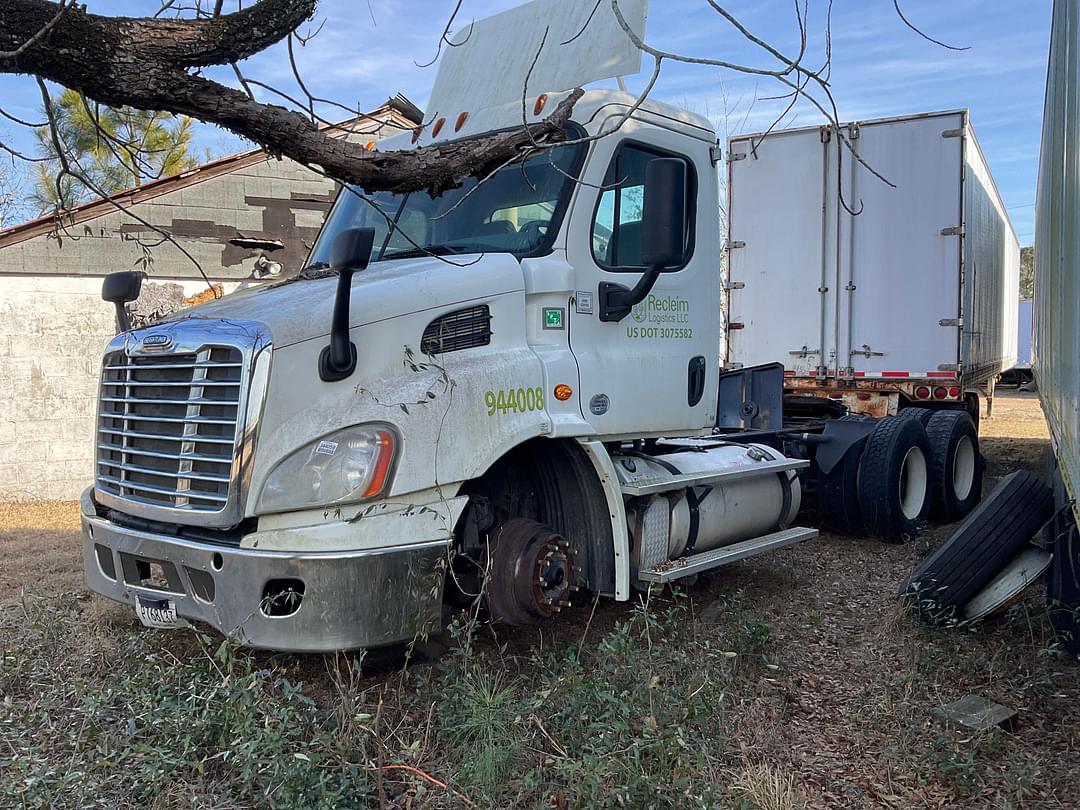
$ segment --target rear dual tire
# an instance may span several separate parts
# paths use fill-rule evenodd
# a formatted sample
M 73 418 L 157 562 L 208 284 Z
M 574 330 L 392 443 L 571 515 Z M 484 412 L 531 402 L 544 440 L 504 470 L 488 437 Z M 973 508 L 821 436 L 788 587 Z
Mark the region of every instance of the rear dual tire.
M 934 412 L 925 425 L 932 453 L 932 475 L 931 479 L 932 499 L 931 516 L 943 522 L 954 522 L 967 516 L 981 500 L 984 463 L 980 455 L 976 428 L 966 411 L 944 410 Z
M 867 439 L 858 471 L 857 483 L 858 499 L 867 532 L 890 543 L 904 543 L 916 536 L 920 528 L 926 521 L 930 510 L 931 450 L 926 431 L 918 419 L 888 417 L 880 421 Z

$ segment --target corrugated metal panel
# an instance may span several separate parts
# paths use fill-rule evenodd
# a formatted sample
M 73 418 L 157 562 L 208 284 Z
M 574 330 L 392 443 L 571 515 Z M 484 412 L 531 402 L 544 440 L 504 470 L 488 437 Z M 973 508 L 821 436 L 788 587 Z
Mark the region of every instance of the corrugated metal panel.
M 1075 0 L 1055 0 L 1045 102 L 1036 209 L 1036 284 L 1034 306 L 1033 364 L 1042 402 L 1049 423 L 1060 472 L 1075 506 L 1080 483 L 1080 375 L 1080 246 L 1077 225 L 1080 197 L 1080 8 Z

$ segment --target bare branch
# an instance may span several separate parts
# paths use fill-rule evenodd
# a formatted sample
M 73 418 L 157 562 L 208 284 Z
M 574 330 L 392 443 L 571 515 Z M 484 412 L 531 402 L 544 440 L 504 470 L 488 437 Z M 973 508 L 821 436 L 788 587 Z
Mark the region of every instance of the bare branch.
M 899 0 L 893 0 L 894 9 L 901 20 L 907 27 L 924 39 L 939 46 L 950 50 L 959 51 L 969 50 L 970 46 L 959 47 L 950 45 L 943 42 L 930 36 L 913 24 L 904 14 L 900 6 Z

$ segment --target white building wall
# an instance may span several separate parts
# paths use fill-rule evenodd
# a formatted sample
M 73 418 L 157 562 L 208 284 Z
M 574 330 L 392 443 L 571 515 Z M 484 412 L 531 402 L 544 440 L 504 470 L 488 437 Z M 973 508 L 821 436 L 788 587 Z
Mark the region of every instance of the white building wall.
M 72 276 L 16 275 L 0 277 L 0 405 L 0 500 L 76 499 L 93 478 L 96 401 L 102 351 L 116 331 L 114 308 L 100 297 L 102 277 Z M 202 281 L 153 277 L 153 282 L 182 284 L 187 296 L 206 289 Z M 226 281 L 226 293 L 240 285 Z

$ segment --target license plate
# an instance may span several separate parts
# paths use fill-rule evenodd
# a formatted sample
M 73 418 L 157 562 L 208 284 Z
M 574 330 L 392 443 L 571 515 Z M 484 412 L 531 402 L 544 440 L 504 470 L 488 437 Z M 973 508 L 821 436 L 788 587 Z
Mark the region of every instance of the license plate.
M 175 603 L 170 600 L 163 600 L 149 599 L 138 596 L 135 605 L 135 613 L 143 625 L 153 628 L 174 628 L 181 626 L 181 620 L 177 615 Z

